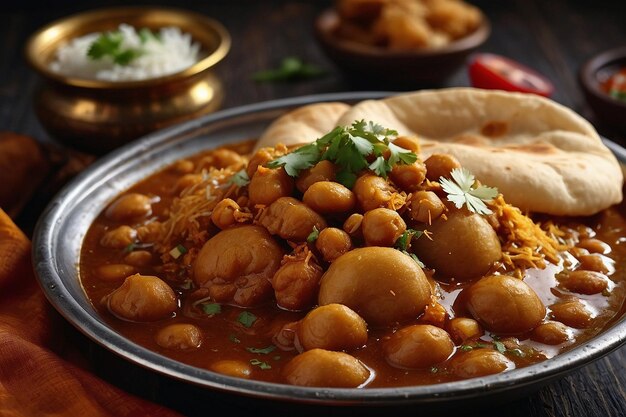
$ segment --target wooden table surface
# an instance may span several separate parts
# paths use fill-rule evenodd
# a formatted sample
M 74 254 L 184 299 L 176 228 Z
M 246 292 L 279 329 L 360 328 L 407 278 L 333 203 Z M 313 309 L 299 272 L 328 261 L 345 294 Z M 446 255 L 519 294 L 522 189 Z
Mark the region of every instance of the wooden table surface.
M 184 7 L 209 15 L 223 22 L 233 37 L 233 46 L 228 58 L 216 69 L 226 88 L 224 108 L 273 99 L 311 94 L 354 90 L 349 76 L 342 75 L 326 58 L 317 46 L 312 36 L 312 20 L 329 2 L 319 1 L 206 1 L 187 1 Z M 626 144 L 626 137 L 597 122 L 587 105 L 577 82 L 577 72 L 583 62 L 602 50 L 626 45 L 626 1 L 548 0 L 513 0 L 507 1 L 481 0 L 473 2 L 483 9 L 493 25 L 491 37 L 481 50 L 505 55 L 536 69 L 552 80 L 557 88 L 553 98 L 591 120 L 602 134 L 622 144 Z M 6 4 L 0 12 L 0 131 L 7 130 L 32 136 L 61 155 L 67 155 L 65 149 L 47 135 L 38 122 L 33 111 L 33 96 L 39 80 L 23 61 L 23 46 L 28 35 L 45 23 L 75 12 L 103 6 L 124 5 L 121 1 L 82 1 L 79 6 L 64 0 L 54 2 L 55 6 L 40 7 L 31 0 Z M 611 417 L 626 416 L 626 346 L 550 384 L 525 397 L 502 404 L 462 410 L 462 415 L 539 417 L 548 416 L 594 416 Z M 291 409 L 285 404 L 252 401 L 201 390 L 157 375 L 130 364 L 100 348 L 67 325 L 67 337 L 90 352 L 94 372 L 125 390 L 171 407 L 189 416 L 201 416 L 222 412 L 259 415 L 269 410 L 281 413 Z M 258 84 L 250 79 L 254 72 L 274 66 L 285 56 L 297 56 L 329 70 L 328 77 L 296 83 Z M 16 219 L 28 231 L 50 195 L 44 193 L 35 197 Z M 470 84 L 463 68 L 441 86 L 466 86 Z M 322 409 L 298 409 L 300 414 L 318 414 Z M 162 0 L 159 4 L 180 6 L 180 2 Z M 330 415 L 342 411 L 322 410 Z M 370 90 L 378 88 L 373 83 Z

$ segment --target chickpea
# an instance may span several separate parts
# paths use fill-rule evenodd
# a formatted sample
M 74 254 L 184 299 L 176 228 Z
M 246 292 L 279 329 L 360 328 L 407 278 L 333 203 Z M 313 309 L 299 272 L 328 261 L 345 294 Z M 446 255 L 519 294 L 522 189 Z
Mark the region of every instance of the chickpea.
M 268 147 L 259 149 L 250 159 L 246 171 L 249 178 L 252 178 L 256 171 L 259 166 L 264 166 L 275 158 L 274 152 L 274 148 Z
M 179 160 L 175 162 L 172 166 L 173 171 L 174 171 L 179 174 L 188 174 L 194 171 L 195 166 L 193 162 L 189 160 L 183 159 L 184 160 Z
M 178 179 L 174 187 L 174 193 L 179 194 L 184 190 L 190 187 L 194 186 L 203 182 L 203 176 L 200 174 L 186 174 Z
M 269 205 L 281 197 L 286 197 L 292 194 L 294 186 L 293 179 L 287 174 L 283 168 L 272 169 L 259 166 L 256 172 L 252 177 L 248 189 L 248 193 L 251 205 Z
M 406 165 L 408 164 L 397 165 L 393 167 L 389 175 L 394 184 L 404 191 L 411 192 L 417 190 L 426 177 L 426 169 L 424 163 L 418 160 L 412 164 Z
M 237 223 L 235 216 L 235 212 L 240 211 L 240 206 L 233 200 L 229 198 L 226 198 L 217 203 L 211 215 L 211 219 L 214 225 L 223 230 Z
M 209 294 L 216 302 L 225 303 L 231 303 L 243 307 L 250 307 L 263 302 L 271 298 L 272 287 L 269 281 L 278 269 L 284 252 L 280 247 L 263 227 L 250 225 L 231 227 L 218 233 L 206 242 L 197 257 L 193 266 L 193 276 L 196 286 L 200 288 L 208 288 Z
M 444 177 L 449 178 L 452 170 L 456 168 L 461 168 L 461 164 L 453 155 L 445 154 L 433 154 L 424 161 L 426 168 L 426 178 L 432 181 L 438 181 L 440 177 Z
M 328 227 L 322 230 L 315 242 L 315 246 L 326 262 L 331 262 L 348 251 L 352 248 L 352 244 L 349 234 L 342 230 L 337 228 Z
M 587 249 L 590 253 L 607 254 L 611 252 L 610 246 L 606 243 L 598 239 L 588 238 L 589 239 L 584 239 L 579 242 L 577 246 L 580 248 Z
M 152 261 L 152 255 L 150 252 L 143 250 L 136 250 L 138 251 L 133 251 L 129 253 L 125 256 L 124 261 L 129 264 L 136 267 L 144 267 L 149 265 Z
M 541 323 L 547 313 L 545 307 L 535 292 L 525 283 L 520 279 L 505 275 L 491 275 L 483 278 L 467 289 L 467 307 L 474 318 L 489 330 L 497 333 L 518 334 L 532 330 Z
M 441 328 L 426 324 L 417 324 L 399 330 L 389 337 L 383 344 L 383 351 L 386 359 L 393 367 L 412 369 L 422 369 L 445 361 L 451 356 L 454 351 L 454 344 L 447 332 Z
M 571 299 L 556 303 L 550 306 L 551 314 L 550 314 L 553 319 L 573 328 L 580 329 L 588 328 L 591 324 L 593 317 L 593 313 L 578 299 Z
M 451 320 L 447 323 L 447 329 L 454 341 L 459 344 L 465 342 L 466 340 L 482 336 L 485 333 L 479 323 L 474 319 L 462 317 L 458 317 Z
M 120 197 L 111 204 L 105 211 L 105 215 L 108 219 L 119 222 L 137 220 L 149 216 L 152 212 L 152 202 L 149 196 L 138 193 L 129 193 Z
M 312 349 L 298 355 L 285 365 L 283 369 L 283 374 L 289 384 L 300 386 L 338 388 L 354 388 L 359 387 L 366 383 L 370 375 L 370 371 L 357 359 L 350 355 L 342 352 L 337 352 L 320 349 Z
M 296 242 L 304 242 L 315 226 L 319 230 L 326 228 L 326 220 L 302 202 L 292 197 L 281 197 L 271 204 L 261 215 L 258 222 L 267 229 L 271 234 L 275 234 L 284 239 Z
M 365 174 L 358 178 L 355 183 L 353 190 L 357 200 L 357 203 L 361 210 L 365 212 L 377 208 L 387 206 L 396 191 L 384 178 L 371 174 Z
M 346 220 L 343 225 L 343 230 L 347 233 L 353 238 L 359 239 L 363 237 L 362 234 L 362 225 L 363 215 L 358 213 L 354 213 L 349 216 Z
M 367 326 L 364 320 L 355 312 L 346 306 L 339 304 L 328 304 L 317 308 L 309 312 L 300 323 L 297 332 L 299 342 L 304 350 L 309 350 L 317 348 L 336 351 L 357 349 L 363 346 L 367 343 Z
M 445 206 L 439 197 L 433 191 L 418 191 L 412 195 L 409 205 L 410 209 L 410 215 L 413 220 L 430 225 L 435 220 L 439 218 L 445 211 Z
M 588 255 L 582 255 L 577 258 L 581 263 L 580 268 L 581 269 L 589 271 L 594 271 L 599 272 L 605 274 L 611 272 L 611 268 L 606 264 L 611 262 L 610 260 L 602 255 L 598 254 L 590 254 Z
M 588 295 L 601 293 L 607 289 L 609 281 L 608 277 L 600 272 L 583 270 L 576 270 L 560 276 L 558 278 L 561 286 L 570 291 L 582 294 L 586 294 Z
M 336 259 L 330 266 L 321 279 L 318 301 L 320 306 L 337 303 L 345 305 L 355 311 L 371 325 L 378 326 L 387 326 L 418 317 L 430 302 L 431 296 L 431 287 L 422 270 L 410 257 L 395 249 L 382 247 L 367 247 L 354 249 Z
M 133 266 L 122 264 L 109 264 L 107 265 L 103 265 L 97 268 L 96 274 L 98 278 L 104 281 L 120 281 L 137 272 Z
M 157 344 L 162 347 L 169 349 L 182 350 L 191 350 L 199 348 L 202 342 L 202 334 L 199 328 L 194 325 L 178 323 L 179 324 L 174 324 L 168 325 L 160 330 L 158 332 L 155 339 Z
M 147 243 L 152 243 L 158 240 L 160 236 L 162 229 L 162 224 L 157 221 L 153 221 L 137 228 L 137 236 L 139 241 Z
M 274 275 L 271 282 L 274 289 L 277 303 L 279 307 L 290 310 L 299 311 L 307 309 L 314 305 L 316 300 L 319 288 L 319 282 L 323 273 L 322 269 L 311 260 L 307 261 L 303 260 L 290 261 L 281 266 Z
M 500 373 L 515 368 L 515 364 L 504 355 L 495 350 L 485 348 L 481 348 L 457 354 L 451 362 L 451 369 L 454 375 L 458 377 L 467 379 L 476 377 L 480 377 Z
M 308 206 L 317 212 L 321 214 L 346 213 L 352 211 L 356 202 L 353 192 L 344 186 L 338 183 L 329 181 L 319 181 L 312 184 L 306 191 L 303 196 L 302 201 Z
M 334 181 L 335 179 L 337 168 L 332 162 L 326 160 L 322 160 L 312 167 L 301 172 L 296 182 L 296 187 L 300 192 L 305 193 L 312 184 L 322 181 Z
M 363 235 L 367 246 L 383 246 L 392 247 L 396 241 L 406 230 L 407 226 L 403 219 L 396 211 L 384 208 L 378 208 L 366 212 L 363 218 L 362 225 Z
M 222 360 L 215 362 L 210 366 L 210 370 L 225 375 L 238 378 L 249 379 L 252 373 L 252 370 L 250 366 L 244 362 L 237 360 Z
M 534 329 L 530 336 L 531 340 L 548 345 L 558 345 L 569 341 L 572 337 L 572 333 L 570 329 L 562 323 L 553 321 L 548 321 L 541 324 Z
M 201 163 L 205 166 L 215 167 L 219 169 L 224 168 L 231 168 L 235 170 L 239 169 L 243 166 L 244 162 L 243 158 L 236 152 L 232 150 L 228 149 L 221 148 L 213 151 L 207 156 L 202 159 Z
M 137 236 L 137 231 L 131 227 L 126 225 L 123 225 L 111 230 L 107 231 L 103 236 L 100 241 L 100 245 L 107 248 L 118 249 L 122 249 L 127 247 L 131 244 L 134 243 Z
M 174 292 L 169 285 L 156 276 L 147 276 L 137 274 L 127 277 L 122 285 L 108 296 L 108 307 L 111 313 L 123 319 L 142 322 L 147 322 L 160 320 L 171 316 L 177 310 L 177 300 Z
M 416 154 L 419 154 L 420 147 L 418 137 L 402 136 L 398 136 L 393 142 L 393 144 L 410 151 Z
M 438 276 L 465 281 L 477 278 L 487 273 L 491 266 L 501 258 L 502 254 L 499 238 L 494 230 L 483 216 L 464 210 L 451 209 L 446 215 L 447 219 L 441 217 L 433 222 L 428 228 L 431 233 L 431 239 L 424 237 L 412 241 L 412 246 L 419 258 L 428 266 L 435 269 Z

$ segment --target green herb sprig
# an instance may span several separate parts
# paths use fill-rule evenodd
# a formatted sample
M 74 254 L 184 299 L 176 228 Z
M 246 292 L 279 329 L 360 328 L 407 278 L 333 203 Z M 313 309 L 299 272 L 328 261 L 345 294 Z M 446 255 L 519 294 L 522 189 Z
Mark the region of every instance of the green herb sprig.
M 476 186 L 476 181 L 474 175 L 468 170 L 464 168 L 456 168 L 451 171 L 452 180 L 442 177 L 439 180 L 444 191 L 448 194 L 447 199 L 454 203 L 455 207 L 459 209 L 465 205 L 469 211 L 485 215 L 490 214 L 493 212 L 484 204 L 493 200 L 498 194 L 497 188 L 488 187 L 483 185 Z
M 399 134 L 394 130 L 385 128 L 378 124 L 362 120 L 354 122 L 350 127 L 340 126 L 310 144 L 301 147 L 292 152 L 278 158 L 266 165 L 271 168 L 284 167 L 287 174 L 293 177 L 297 177 L 300 171 L 311 167 L 322 160 L 328 160 L 334 163 L 340 168 L 336 176 L 336 181 L 351 189 L 360 171 L 368 169 L 385 178 L 394 166 L 402 164 L 413 164 L 417 159 L 417 155 L 409 150 L 405 149 L 393 144 L 392 140 Z M 367 161 L 373 158 L 373 163 Z
M 275 69 L 266 70 L 257 72 L 253 76 L 254 81 L 261 82 L 267 82 L 290 81 L 310 79 L 320 77 L 326 75 L 327 71 L 320 68 L 314 65 L 306 63 L 300 59 L 295 57 L 287 57 L 282 60 L 279 67 Z
M 140 49 L 128 48 L 123 48 L 122 45 L 124 38 L 123 34 L 118 30 L 101 34 L 97 39 L 92 42 L 87 51 L 87 56 L 93 60 L 99 60 L 109 55 L 115 64 L 124 66 L 128 65 L 134 60 L 145 53 Z M 153 32 L 147 28 L 142 28 L 138 33 L 142 45 L 151 40 L 160 41 L 159 34 Z

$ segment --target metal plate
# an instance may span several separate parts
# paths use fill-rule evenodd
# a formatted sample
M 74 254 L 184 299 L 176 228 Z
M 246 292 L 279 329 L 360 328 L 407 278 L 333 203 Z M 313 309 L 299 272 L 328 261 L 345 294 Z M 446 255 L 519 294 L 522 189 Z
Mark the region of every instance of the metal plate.
M 293 108 L 316 102 L 337 101 L 352 103 L 368 98 L 381 98 L 388 94 L 364 92 L 309 96 L 261 103 L 223 111 L 155 133 L 106 156 L 90 167 L 59 193 L 45 211 L 36 228 L 33 245 L 34 267 L 41 285 L 48 299 L 63 316 L 91 339 L 130 361 L 160 373 L 204 387 L 268 399 L 287 400 L 291 402 L 357 406 L 390 405 L 449 405 L 470 399 L 522 395 L 563 374 L 603 356 L 623 345 L 626 340 L 626 318 L 622 317 L 608 329 L 588 342 L 542 363 L 504 373 L 486 377 L 435 385 L 393 388 L 359 389 L 333 389 L 309 388 L 233 378 L 184 364 L 143 348 L 118 334 L 101 319 L 88 300 L 79 280 L 78 265 L 81 244 L 90 225 L 102 209 L 121 192 L 178 159 L 231 142 L 257 137 L 272 120 Z M 605 139 L 606 145 L 626 164 L 626 149 Z

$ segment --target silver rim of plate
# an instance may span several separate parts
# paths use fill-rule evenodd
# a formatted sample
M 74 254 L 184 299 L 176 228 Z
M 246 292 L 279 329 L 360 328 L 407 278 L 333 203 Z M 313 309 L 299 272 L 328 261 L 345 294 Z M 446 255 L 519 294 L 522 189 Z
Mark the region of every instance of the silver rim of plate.
M 56 195 L 39 220 L 35 231 L 33 243 L 33 264 L 41 286 L 47 298 L 64 317 L 88 337 L 106 348 L 130 361 L 162 374 L 208 388 L 269 399 L 340 405 L 401 405 L 449 402 L 513 391 L 529 391 L 551 380 L 603 356 L 626 343 L 626 317 L 621 317 L 608 329 L 582 345 L 539 364 L 491 376 L 441 384 L 395 388 L 345 389 L 310 388 L 234 378 L 184 364 L 139 346 L 114 331 L 101 319 L 89 302 L 79 282 L 78 269 L 80 248 L 86 231 L 99 212 L 118 194 L 144 178 L 181 158 L 228 143 L 257 137 L 272 120 L 289 110 L 304 105 L 319 102 L 338 101 L 353 103 L 364 99 L 381 98 L 392 94 L 384 92 L 360 92 L 315 95 L 271 101 L 224 110 L 151 134 L 105 156 L 82 173 Z M 626 149 L 611 141 L 602 139 L 621 162 L 626 164 Z

